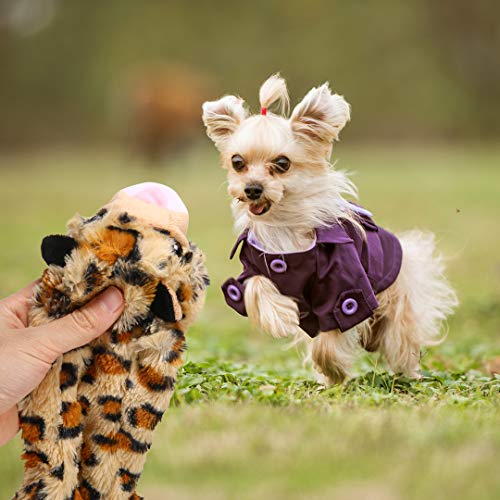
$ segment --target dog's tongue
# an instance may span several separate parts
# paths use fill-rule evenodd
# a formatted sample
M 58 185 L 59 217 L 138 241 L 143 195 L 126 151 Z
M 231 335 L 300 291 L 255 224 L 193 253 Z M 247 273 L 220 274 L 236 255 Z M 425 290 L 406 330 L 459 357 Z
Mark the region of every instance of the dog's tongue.
M 264 203 L 260 203 L 262 204 L 251 204 L 249 207 L 250 211 L 255 215 L 259 215 L 262 214 L 266 207 L 266 204 Z

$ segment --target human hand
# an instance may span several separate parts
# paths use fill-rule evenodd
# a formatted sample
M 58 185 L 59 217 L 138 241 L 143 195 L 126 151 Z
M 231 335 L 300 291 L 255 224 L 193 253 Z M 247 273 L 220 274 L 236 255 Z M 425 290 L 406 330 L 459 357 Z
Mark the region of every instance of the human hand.
M 36 282 L 18 292 L 0 301 L 0 447 L 14 436 L 19 427 L 17 409 L 17 404 L 41 382 L 53 363 L 61 354 L 88 343 L 106 331 L 116 320 L 123 310 L 124 304 L 123 297 L 120 291 L 114 287 L 109 288 L 83 307 L 64 317 L 42 326 L 34 327 L 28 326 L 28 315 L 31 305 L 30 301 Z

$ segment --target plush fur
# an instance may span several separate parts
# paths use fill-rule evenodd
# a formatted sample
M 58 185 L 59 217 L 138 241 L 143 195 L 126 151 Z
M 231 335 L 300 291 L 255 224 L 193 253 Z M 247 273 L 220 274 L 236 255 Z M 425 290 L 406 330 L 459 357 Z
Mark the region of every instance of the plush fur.
M 203 119 L 209 136 L 220 151 L 222 164 L 228 174 L 228 191 L 233 199 L 232 206 L 237 232 L 248 229 L 267 253 L 302 252 L 313 244 L 315 229 L 346 219 L 358 226 L 357 218 L 346 202 L 346 198 L 356 198 L 356 188 L 343 172 L 333 169 L 329 162 L 333 144 L 350 118 L 350 106 L 342 96 L 332 93 L 327 83 L 310 90 L 289 116 L 271 112 L 266 108 L 278 104 L 281 110 L 286 110 L 289 102 L 285 81 L 276 74 L 265 82 L 260 90 L 260 103 L 265 112 L 251 116 L 241 98 L 229 96 L 203 104 Z M 299 328 L 298 307 L 292 298 L 282 295 L 268 277 L 256 276 L 246 280 L 244 299 L 249 318 L 257 327 L 275 337 L 293 336 L 308 343 L 309 357 L 322 379 L 328 383 L 339 382 L 345 379 L 360 347 L 382 352 L 393 370 L 418 377 L 421 347 L 439 342 L 441 324 L 457 303 L 456 295 L 444 276 L 443 258 L 435 251 L 434 238 L 431 234 L 413 231 L 399 236 L 403 249 L 402 269 L 395 283 L 377 296 L 380 305 L 374 316 L 349 332 L 332 331 L 322 332 L 312 340 Z M 262 191 L 259 197 L 249 189 L 256 186 Z M 282 168 L 284 156 L 289 162 L 288 168 Z
M 142 472 L 147 452 L 152 444 L 153 432 L 169 404 L 185 344 L 186 331 L 202 307 L 208 280 L 201 251 L 186 240 L 187 214 L 173 213 L 149 203 L 121 194 L 90 219 L 77 215 L 69 222 L 67 236 L 54 236 L 44 239 L 43 252 L 49 264 L 36 291 L 29 325 L 38 326 L 76 310 L 110 285 L 120 288 L 124 294 L 126 306 L 121 316 L 111 329 L 88 345 L 67 353 L 58 358 L 43 381 L 20 405 L 20 422 L 25 448 L 25 472 L 23 482 L 15 499 L 138 499 L 136 484 Z

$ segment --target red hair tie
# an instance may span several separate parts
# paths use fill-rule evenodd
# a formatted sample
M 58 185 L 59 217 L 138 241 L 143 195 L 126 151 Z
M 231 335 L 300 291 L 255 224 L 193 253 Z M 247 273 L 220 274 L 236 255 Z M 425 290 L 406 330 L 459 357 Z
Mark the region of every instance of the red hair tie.
M 261 110 L 261 115 L 266 116 L 267 114 L 267 109 L 266 107 L 262 107 Z

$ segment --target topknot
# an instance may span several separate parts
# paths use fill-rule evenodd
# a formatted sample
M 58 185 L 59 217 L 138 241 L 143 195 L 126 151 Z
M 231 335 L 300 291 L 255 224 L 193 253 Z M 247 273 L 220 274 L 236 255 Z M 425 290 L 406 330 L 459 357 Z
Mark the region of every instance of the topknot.
M 266 114 L 268 108 L 277 102 L 279 111 L 283 114 L 288 114 L 289 108 L 289 98 L 285 80 L 277 73 L 269 77 L 262 85 L 259 92 L 259 98 L 262 114 Z

